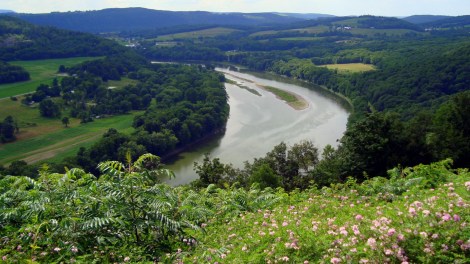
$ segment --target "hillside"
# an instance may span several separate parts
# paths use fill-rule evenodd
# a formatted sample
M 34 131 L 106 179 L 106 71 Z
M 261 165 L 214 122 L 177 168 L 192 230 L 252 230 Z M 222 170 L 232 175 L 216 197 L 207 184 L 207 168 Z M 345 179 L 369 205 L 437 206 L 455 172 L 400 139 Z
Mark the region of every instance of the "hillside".
M 249 190 L 233 186 L 224 190 L 213 185 L 199 189 L 183 186 L 174 188 L 157 181 L 169 172 L 158 168 L 159 160 L 154 156 L 144 155 L 134 163 L 103 162 L 99 166 L 101 173 L 99 178 L 79 169 L 72 169 L 64 174 L 54 174 L 42 169 L 36 179 L 8 176 L 0 180 L 0 226 L 0 235 L 4 238 L 0 253 L 5 261 L 13 263 L 26 263 L 31 260 L 41 263 L 53 263 L 62 261 L 82 263 L 98 262 L 103 263 L 289 263 L 465 263 L 470 256 L 470 232 L 469 223 L 470 175 L 468 170 L 449 170 L 451 160 L 408 168 L 390 170 L 390 179 L 374 178 L 358 185 L 352 178 L 345 183 L 319 189 L 312 185 L 309 190 L 287 193 L 281 189 L 260 189 L 256 183 Z
M 0 16 L 0 60 L 26 60 L 90 56 L 100 56 L 114 54 L 123 51 L 125 48 L 112 41 L 89 34 L 76 32 L 48 27 L 34 25 L 14 17 L 8 16 Z
M 423 24 L 423 26 L 429 27 L 442 28 L 461 28 L 468 27 L 470 24 L 470 15 L 466 15 L 468 16 L 464 16 L 452 17 L 435 21 Z
M 215 13 L 199 11 L 191 11 L 183 12 L 154 10 L 142 8 L 114 8 L 95 11 L 75 12 L 40 14 L 15 14 L 15 16 L 35 24 L 53 26 L 66 29 L 93 33 L 144 30 L 182 25 L 210 24 L 223 25 L 257 25 L 295 22 L 303 19 L 290 16 L 280 15 L 273 13 Z
M 413 15 L 415 16 L 411 16 L 403 18 L 402 19 L 408 22 L 415 24 L 422 24 L 429 23 L 437 21 L 444 19 L 451 18 L 450 16 L 431 15 Z

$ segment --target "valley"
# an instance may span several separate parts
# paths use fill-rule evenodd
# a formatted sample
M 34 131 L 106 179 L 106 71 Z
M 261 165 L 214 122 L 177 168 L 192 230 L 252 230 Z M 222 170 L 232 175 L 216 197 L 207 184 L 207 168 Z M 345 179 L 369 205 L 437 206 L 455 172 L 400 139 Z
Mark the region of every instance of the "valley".
M 280 2 L 229 3 L 222 0 L 209 6 L 197 1 L 185 1 L 184 11 L 156 10 L 147 7 L 164 6 L 165 2 L 146 3 L 146 7 L 125 7 L 126 0 L 111 8 L 92 10 L 104 3 L 84 4 L 68 11 L 39 13 L 38 4 L 17 6 L 7 0 L 0 13 L 0 263 L 301 263 L 467 263 L 470 258 L 470 171 L 470 37 L 470 8 L 461 2 L 457 15 L 444 12 L 439 15 L 394 16 L 417 11 L 402 1 L 371 6 L 356 2 L 331 7 L 344 15 L 289 12 L 301 2 L 301 11 L 312 12 L 313 4 L 295 0 L 280 8 Z M 430 2 L 421 12 L 435 8 L 433 14 L 457 6 Z M 35 13 L 9 12 L 15 9 L 33 8 Z M 375 7 L 388 14 L 370 16 Z M 64 8 L 76 1 L 68 1 L 54 8 Z M 218 12 L 197 11 L 218 6 Z M 244 6 L 249 12 L 236 12 L 236 6 Z M 49 8 L 46 0 L 40 8 Z

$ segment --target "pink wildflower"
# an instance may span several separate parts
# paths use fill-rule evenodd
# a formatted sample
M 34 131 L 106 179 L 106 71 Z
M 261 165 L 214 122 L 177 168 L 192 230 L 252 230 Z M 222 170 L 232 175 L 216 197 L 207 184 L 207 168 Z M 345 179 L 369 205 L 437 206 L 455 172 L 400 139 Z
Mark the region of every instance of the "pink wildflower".
M 454 221 L 457 222 L 461 220 L 460 216 L 456 214 L 454 214 L 453 217 Z
M 283 227 L 287 226 L 288 224 L 287 220 L 286 222 L 285 220 L 282 224 Z
M 130 256 L 129 258 L 128 256 L 124 258 L 124 262 L 126 262 L 130 261 Z
M 333 264 L 337 264 L 341 262 L 341 259 L 339 258 L 334 257 L 336 258 L 332 258 L 330 262 Z
M 430 211 L 428 210 L 424 210 L 422 211 L 423 215 L 428 216 L 430 213 Z
M 465 181 L 465 186 L 468 192 L 469 190 L 470 192 L 470 181 L 466 182 Z
M 243 252 L 247 251 L 247 246 L 245 244 L 242 248 L 242 251 L 245 251 Z
M 360 232 L 357 225 L 353 225 L 352 228 L 353 231 L 355 235 L 359 235 L 360 233 Z
M 78 252 L 78 248 L 76 246 L 72 246 L 71 249 L 71 250 L 73 253 L 77 253 Z
M 446 213 L 442 216 L 442 220 L 447 221 L 448 221 L 452 218 L 451 217 L 448 213 Z
M 5 261 L 7 260 L 7 256 L 5 254 L 3 257 L 2 255 L 2 260 Z
M 396 232 L 397 231 L 393 228 L 390 228 L 387 233 L 388 236 L 393 236 Z
M 359 263 L 364 264 L 369 262 L 369 260 L 367 259 L 361 259 L 359 262 Z
M 309 264 L 309 262 L 310 261 L 306 260 L 302 263 L 307 264 Z
M 55 247 L 53 250 L 53 251 L 58 252 L 62 249 L 58 247 Z
M 281 260 L 286 262 L 289 261 L 289 257 L 287 256 L 285 256 L 281 258 Z
M 389 249 L 387 249 L 383 252 L 386 253 L 384 254 L 388 256 L 393 254 L 393 251 Z
M 415 216 L 416 215 L 416 211 L 414 207 L 410 207 L 408 211 L 412 216 Z
M 368 245 L 373 249 L 375 249 L 377 245 L 376 242 L 377 241 L 373 238 L 369 238 L 367 241 L 367 245 Z
M 361 221 L 363 218 L 363 216 L 359 214 L 355 216 L 356 221 Z

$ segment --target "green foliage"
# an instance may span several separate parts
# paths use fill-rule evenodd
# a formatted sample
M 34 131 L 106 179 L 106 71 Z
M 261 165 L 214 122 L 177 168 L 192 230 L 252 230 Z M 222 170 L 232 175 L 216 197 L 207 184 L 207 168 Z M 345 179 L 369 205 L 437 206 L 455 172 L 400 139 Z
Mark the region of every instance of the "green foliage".
M 199 191 L 181 187 L 175 188 L 159 183 L 160 179 L 171 176 L 171 172 L 161 169 L 160 158 L 150 154 L 142 155 L 133 163 L 129 154 L 126 163 L 111 161 L 100 163 L 98 167 L 103 174 L 98 178 L 79 169 L 72 169 L 63 174 L 49 173 L 47 167 L 42 167 L 37 180 L 26 177 L 8 176 L 0 180 L 0 235 L 4 238 L 0 254 L 9 260 L 23 262 L 27 261 L 52 262 L 64 261 L 95 262 L 141 262 L 162 260 L 166 253 L 176 252 L 182 248 L 189 249 L 197 246 L 196 237 L 201 235 L 201 229 L 216 215 L 221 219 L 228 219 L 246 211 L 254 212 L 258 210 L 272 207 L 281 198 L 271 190 L 243 189 L 220 190 L 212 185 Z
M 444 161 L 439 163 L 404 169 L 404 173 L 392 176 L 390 180 L 383 178 L 376 178 L 359 185 L 353 179 L 346 183 L 319 190 L 315 189 L 291 193 L 287 199 L 279 200 L 280 204 L 271 210 L 260 210 L 250 213 L 243 213 L 227 222 L 210 222 L 197 247 L 193 250 L 176 254 L 185 262 L 262 263 L 267 262 L 290 263 L 399 263 L 403 262 L 422 263 L 466 262 L 470 255 L 470 246 L 468 222 L 470 215 L 468 208 L 468 201 L 470 197 L 470 175 L 468 170 L 457 172 L 448 169 L 449 161 Z M 430 190 L 424 178 L 432 176 L 436 185 Z
M 23 68 L 19 66 L 14 66 L 2 61 L 0 61 L 0 84 L 9 83 L 19 82 L 22 81 L 26 81 L 30 79 L 30 76 L 28 72 Z
M 39 108 L 41 116 L 46 117 L 60 117 L 61 113 L 59 105 L 53 101 L 49 99 L 42 101 L 39 106 Z
M 0 46 L 0 59 L 9 61 L 14 60 L 30 60 L 87 56 L 99 56 L 118 53 L 125 49 L 115 42 L 89 34 L 58 29 L 56 28 L 33 25 L 20 19 L 9 16 L 0 16 L 0 41 L 3 45 Z

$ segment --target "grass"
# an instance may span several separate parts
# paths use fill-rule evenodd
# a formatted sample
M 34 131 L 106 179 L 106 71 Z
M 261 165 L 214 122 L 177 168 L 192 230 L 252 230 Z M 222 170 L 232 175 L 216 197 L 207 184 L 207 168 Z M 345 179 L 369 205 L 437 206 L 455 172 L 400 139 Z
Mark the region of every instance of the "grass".
M 323 37 L 287 37 L 285 38 L 278 38 L 278 40 L 291 41 L 316 41 L 324 39 Z
M 297 99 L 295 95 L 284 90 L 281 90 L 281 89 L 269 86 L 264 86 L 263 88 L 270 92 L 274 94 L 282 100 L 288 102 L 286 103 L 291 103 L 297 101 Z
M 297 110 L 302 110 L 308 107 L 308 102 L 303 98 L 295 94 L 288 91 L 282 90 L 281 89 L 269 86 L 260 86 L 264 89 L 274 94 L 278 98 L 284 101 L 290 106 Z
M 15 61 L 9 62 L 13 65 L 21 66 L 27 70 L 30 74 L 31 80 L 27 81 L 0 85 L 0 98 L 4 98 L 27 93 L 34 92 L 38 86 L 42 83 L 51 83 L 53 79 L 57 77 L 57 71 L 60 65 L 65 65 L 63 66 L 69 67 L 88 60 L 97 59 L 93 57 L 75 57 L 77 58 L 53 59 L 44 60 L 24 61 Z
M 107 82 L 106 83 L 107 87 L 122 88 L 123 88 L 128 85 L 135 85 L 139 82 L 136 80 L 135 80 L 123 77 L 120 81 L 110 80 Z
M 39 131 L 38 135 L 22 140 L 0 146 L 0 164 L 7 164 L 16 160 L 24 160 L 29 163 L 33 163 L 45 160 L 54 161 L 60 161 L 66 156 L 75 154 L 80 147 L 92 145 L 105 132 L 110 128 L 115 128 L 124 133 L 129 133 L 133 131 L 132 124 L 134 117 L 141 112 L 136 111 L 130 114 L 110 117 L 96 120 L 86 124 L 80 124 L 78 119 L 71 119 L 71 123 L 68 128 L 64 128 L 59 119 L 52 119 L 48 120 L 49 124 L 46 126 L 46 121 L 42 122 L 43 126 L 39 126 L 34 129 Z M 29 132 L 20 132 L 24 134 Z
M 352 28 L 349 32 L 356 35 L 360 34 L 361 35 L 366 35 L 370 37 L 375 35 L 378 34 L 384 34 L 388 36 L 400 36 L 409 33 L 423 34 L 423 33 L 408 29 L 380 29 L 360 28 Z
M 169 41 L 183 39 L 196 39 L 201 37 L 204 38 L 208 38 L 226 35 L 230 34 L 239 30 L 229 28 L 219 27 L 214 27 L 216 28 L 211 28 L 207 29 L 180 33 L 174 34 L 162 35 L 155 39 L 157 41 Z
M 375 68 L 373 65 L 360 63 L 350 63 L 346 64 L 331 64 L 323 65 L 329 69 L 334 70 L 338 70 L 339 73 L 354 73 L 370 71 L 375 70 Z

